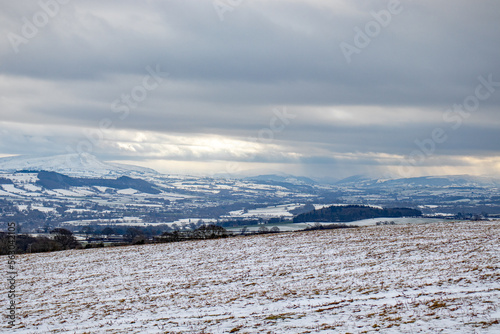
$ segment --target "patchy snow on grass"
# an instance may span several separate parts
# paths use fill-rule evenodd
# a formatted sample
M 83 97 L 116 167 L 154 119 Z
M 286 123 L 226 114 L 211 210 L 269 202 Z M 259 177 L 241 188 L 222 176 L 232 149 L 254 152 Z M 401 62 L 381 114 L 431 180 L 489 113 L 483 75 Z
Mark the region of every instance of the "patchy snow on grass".
M 192 223 L 196 223 L 195 224 L 201 221 L 206 224 L 215 223 L 217 222 L 217 219 L 211 218 L 181 218 L 183 219 L 179 219 L 173 222 L 164 223 L 164 224 L 171 225 L 176 224 L 180 226 L 185 226 Z
M 249 209 L 247 213 L 243 210 L 238 210 L 229 212 L 229 217 L 243 217 L 247 218 L 254 217 L 264 218 L 283 217 L 292 218 L 293 214 L 288 212 L 295 209 L 301 206 L 301 204 L 284 204 L 282 205 L 276 205 L 263 208 L 259 208 L 250 210 Z
M 108 187 L 102 186 L 95 186 L 93 187 L 102 193 L 105 193 L 107 189 L 113 189 Z
M 75 225 L 73 226 L 97 224 L 104 225 L 110 225 L 115 226 L 113 225 L 134 226 L 142 226 L 146 225 L 141 218 L 137 217 L 123 217 L 119 218 L 103 218 L 93 219 L 79 220 L 65 221 L 61 223 L 64 225 Z M 88 211 L 91 212 L 91 210 Z M 146 224 L 149 225 L 151 224 Z
M 26 184 L 22 186 L 25 190 L 32 192 L 41 192 L 43 189 L 41 187 L 31 184 Z
M 27 192 L 22 189 L 16 188 L 15 185 L 11 184 L 4 184 L 0 186 L 7 192 L 14 194 L 19 194 L 21 195 L 26 193 Z
M 18 205 L 15 207 L 17 207 L 19 211 L 23 211 L 28 209 L 29 206 L 27 205 Z
M 319 210 L 325 208 L 334 206 L 338 207 L 340 206 L 359 205 L 363 206 L 368 207 L 379 209 L 383 209 L 383 206 L 364 204 L 342 204 L 336 203 L 334 204 L 313 204 L 315 210 Z
M 275 234 L 202 241 L 32 254 L 18 256 L 18 323 L 14 329 L 16 333 L 318 333 L 439 333 L 499 333 L 500 285 L 499 222 L 442 223 L 397 225 L 348 229 Z M 5 297 L 8 292 L 4 283 L 0 292 Z M 2 256 L 0 260 L 6 263 L 8 257 Z
M 81 213 L 79 214 L 86 212 L 95 212 L 94 210 L 84 209 L 70 208 L 72 209 L 68 209 L 64 212 L 71 213 Z
M 35 210 L 37 210 L 46 213 L 55 213 L 56 211 L 57 210 L 53 207 L 45 207 L 42 205 L 32 205 L 32 209 Z
M 5 191 L 0 188 L 0 196 L 6 196 L 4 197 L 13 196 L 20 197 L 17 195 L 13 195 L 10 193 Z
M 38 173 L 8 173 L 4 174 L 1 174 L 0 177 L 3 177 L 9 179 L 15 183 L 18 184 L 35 183 L 38 179 Z
M 53 191 L 59 195 L 59 196 L 72 197 L 83 197 L 84 195 L 78 193 L 78 192 L 65 189 L 54 189 Z
M 129 195 L 137 194 L 139 191 L 135 189 L 129 188 L 125 189 L 122 189 L 117 191 L 118 194 Z

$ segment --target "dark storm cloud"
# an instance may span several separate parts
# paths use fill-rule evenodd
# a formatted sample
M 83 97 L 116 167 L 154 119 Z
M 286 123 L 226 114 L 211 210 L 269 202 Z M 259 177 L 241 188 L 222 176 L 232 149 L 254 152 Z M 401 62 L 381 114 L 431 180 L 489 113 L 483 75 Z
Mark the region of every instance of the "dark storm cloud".
M 417 103 L 424 93 L 432 100 L 444 99 L 459 88 L 465 89 L 478 75 L 499 71 L 495 64 L 500 54 L 497 40 L 498 16 L 493 13 L 500 8 L 497 3 L 486 1 L 474 4 L 469 1 L 453 2 L 453 6 L 425 3 L 402 2 L 403 11 L 358 55 L 353 55 L 353 61 L 348 67 L 338 45 L 344 41 L 352 43 L 355 26 L 362 27 L 373 18 L 368 13 L 360 12 L 358 17 L 347 17 L 304 1 L 259 2 L 241 6 L 227 14 L 228 20 L 219 23 L 211 1 L 193 2 L 154 2 L 141 6 L 131 1 L 121 9 L 93 2 L 79 3 L 72 2 L 61 7 L 60 13 L 26 45 L 21 45 L 19 54 L 3 49 L 3 70 L 7 73 L 61 79 L 75 79 L 96 78 L 108 73 L 142 73 L 145 64 L 161 64 L 178 80 L 253 82 L 276 85 L 278 90 L 283 82 L 301 81 L 321 84 L 332 93 L 331 103 L 338 99 L 335 88 L 342 91 L 341 103 L 379 103 L 380 92 L 394 90 L 395 94 L 384 97 L 388 103 L 395 101 Z M 26 2 L 27 14 L 41 9 L 33 2 Z M 379 2 L 364 10 L 385 10 L 385 2 Z M 128 21 L 128 25 L 115 23 L 116 18 L 105 18 L 109 13 Z M 134 26 L 144 26 L 144 33 Z M 363 94 L 353 94 L 352 88 Z M 137 9 L 136 16 L 130 13 Z M 144 22 L 152 17 L 151 23 Z

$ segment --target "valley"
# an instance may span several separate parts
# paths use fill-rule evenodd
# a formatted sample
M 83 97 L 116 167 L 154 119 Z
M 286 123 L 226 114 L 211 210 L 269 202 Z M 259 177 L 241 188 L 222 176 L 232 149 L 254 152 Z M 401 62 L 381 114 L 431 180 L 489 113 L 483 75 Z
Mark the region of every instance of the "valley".
M 17 222 L 21 233 L 45 233 L 56 227 L 64 227 L 77 231 L 85 226 L 132 226 L 182 229 L 205 223 L 225 223 L 234 227 L 257 224 L 289 223 L 299 214 L 330 205 L 371 205 L 392 208 L 405 207 L 417 209 L 429 218 L 481 219 L 490 217 L 495 218 L 500 212 L 500 181 L 485 177 L 455 176 L 426 177 L 402 179 L 375 179 L 359 176 L 327 183 L 289 175 L 265 175 L 241 178 L 224 178 L 159 174 L 154 171 L 132 166 L 123 167 L 105 163 L 92 156 L 87 155 L 82 157 L 58 157 L 42 162 L 0 162 L 0 224 L 6 225 L 10 221 Z M 58 161 L 73 161 L 73 166 L 53 164 Z

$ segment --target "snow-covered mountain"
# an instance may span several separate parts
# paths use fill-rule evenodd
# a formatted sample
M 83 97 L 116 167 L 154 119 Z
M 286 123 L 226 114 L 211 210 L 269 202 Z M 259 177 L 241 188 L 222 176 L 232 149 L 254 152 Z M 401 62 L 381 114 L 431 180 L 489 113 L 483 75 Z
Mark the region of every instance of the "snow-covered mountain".
M 132 175 L 157 174 L 153 169 L 129 165 L 104 162 L 89 153 L 76 154 L 70 154 L 40 157 L 24 156 L 9 157 L 5 158 L 0 158 L 0 171 L 7 172 L 13 172 L 23 170 L 34 170 L 38 171 L 43 170 L 56 172 L 71 176 L 109 176 Z
M 309 178 L 305 177 L 299 177 L 287 174 L 278 175 L 274 174 L 268 174 L 266 175 L 261 175 L 250 177 L 245 178 L 244 180 L 257 182 L 282 183 L 288 183 L 298 185 L 307 184 L 311 185 L 316 183 L 315 181 Z
M 460 175 L 427 176 L 408 178 L 399 178 L 389 179 L 373 178 L 363 175 L 356 175 L 338 181 L 333 184 L 340 186 L 351 186 L 367 188 L 380 188 L 395 187 L 404 188 L 427 187 L 447 188 L 450 187 L 485 187 L 500 186 L 500 179 L 492 177 L 482 176 Z

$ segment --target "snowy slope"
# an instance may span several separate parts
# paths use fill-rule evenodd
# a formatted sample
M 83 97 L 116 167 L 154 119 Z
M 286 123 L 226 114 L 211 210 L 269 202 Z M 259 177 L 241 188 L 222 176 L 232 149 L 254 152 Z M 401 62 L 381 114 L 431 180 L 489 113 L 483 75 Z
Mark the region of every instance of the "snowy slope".
M 141 167 L 122 164 L 109 163 L 101 161 L 94 156 L 86 153 L 80 154 L 70 154 L 45 157 L 28 157 L 24 156 L 0 158 L 0 171 L 9 172 L 24 170 L 43 170 L 56 172 L 71 176 L 110 176 L 136 174 L 156 174 L 155 170 Z
M 269 235 L 181 243 L 70 251 L 19 256 L 18 299 L 18 314 L 20 322 L 13 330 L 17 333 L 321 333 L 499 333 L 500 305 L 498 240 L 500 236 L 500 224 L 495 221 L 391 226 Z M 6 296 L 6 284 L 2 284 L 0 295 Z M 0 260 L 6 263 L 8 257 L 2 256 Z M 5 320 L 0 327 L 5 329 Z
M 402 178 L 386 179 L 372 178 L 362 175 L 356 175 L 336 182 L 335 184 L 341 186 L 371 187 L 373 188 L 396 187 L 436 187 L 440 188 L 453 187 L 467 187 L 490 186 L 500 186 L 500 179 L 493 177 L 482 176 L 460 175 L 427 176 L 408 178 Z

